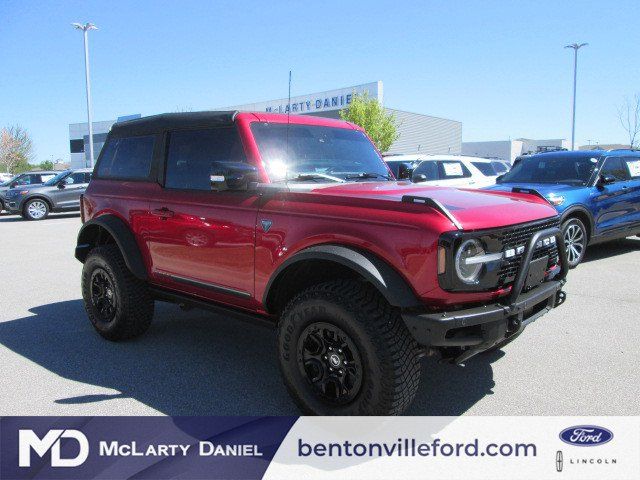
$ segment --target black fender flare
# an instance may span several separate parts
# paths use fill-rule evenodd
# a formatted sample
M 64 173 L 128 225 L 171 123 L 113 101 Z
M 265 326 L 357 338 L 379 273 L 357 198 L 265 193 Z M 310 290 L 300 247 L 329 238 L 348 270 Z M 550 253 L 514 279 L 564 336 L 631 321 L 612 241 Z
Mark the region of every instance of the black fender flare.
M 116 216 L 111 214 L 105 214 L 88 221 L 83 224 L 78 235 L 77 245 L 75 251 L 75 256 L 80 262 L 84 263 L 89 252 L 96 244 L 97 234 L 101 228 L 107 231 L 115 241 L 118 246 L 128 268 L 136 277 L 142 280 L 147 280 L 148 276 L 146 266 L 139 248 L 133 233 L 123 220 Z
M 585 215 L 589 221 L 589 225 L 586 226 L 588 229 L 589 238 L 593 238 L 595 231 L 595 221 L 592 213 L 585 206 L 579 205 L 573 205 L 565 210 L 561 215 L 560 220 L 562 225 L 569 217 L 574 215 L 578 213 Z
M 383 295 L 390 305 L 402 308 L 418 307 L 422 304 L 406 280 L 393 268 L 389 264 L 372 253 L 340 245 L 330 244 L 325 244 L 306 248 L 293 255 L 280 265 L 271 276 L 268 282 L 263 295 L 263 305 L 267 304 L 272 287 L 287 268 L 298 262 L 309 260 L 322 260 L 334 262 L 347 267 L 357 273 L 370 283 Z

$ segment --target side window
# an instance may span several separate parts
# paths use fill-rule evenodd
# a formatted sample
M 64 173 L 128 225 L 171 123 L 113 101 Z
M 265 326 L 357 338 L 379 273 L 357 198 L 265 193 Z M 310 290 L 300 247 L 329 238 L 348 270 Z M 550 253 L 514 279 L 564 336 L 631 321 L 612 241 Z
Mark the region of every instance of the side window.
M 637 179 L 640 180 L 640 157 L 628 157 L 624 159 L 624 160 L 629 171 L 630 177 L 635 180 Z
M 601 175 L 610 175 L 616 178 L 617 181 L 623 181 L 629 179 L 629 172 L 626 166 L 621 157 L 610 157 L 606 159 L 604 164 L 600 172 Z
M 85 178 L 86 175 L 85 172 L 76 172 L 66 178 L 68 179 L 72 179 L 70 183 L 77 184 L 81 184 L 89 182 Z
M 211 190 L 210 176 L 213 162 L 247 162 L 239 136 L 235 127 L 200 130 L 192 130 L 174 131 L 170 133 L 165 176 L 165 187 L 170 188 L 182 189 Z
M 97 171 L 99 177 L 106 178 L 145 179 L 149 176 L 152 162 L 154 145 L 156 136 L 154 135 L 115 139 L 111 138 L 105 146 L 101 155 Z
M 40 179 L 42 183 L 44 183 L 51 179 L 55 177 L 55 175 L 53 174 L 43 174 Z
M 19 185 L 29 185 L 33 183 L 32 180 L 31 175 L 25 175 L 20 177 L 14 182 L 17 183 Z
M 438 164 L 439 168 L 439 172 L 441 179 L 451 179 L 471 177 L 471 173 L 466 166 L 462 163 L 458 161 L 439 161 Z
M 424 161 L 414 170 L 413 175 L 426 175 L 427 181 L 438 180 L 439 178 L 438 170 L 438 166 L 436 162 L 430 161 Z

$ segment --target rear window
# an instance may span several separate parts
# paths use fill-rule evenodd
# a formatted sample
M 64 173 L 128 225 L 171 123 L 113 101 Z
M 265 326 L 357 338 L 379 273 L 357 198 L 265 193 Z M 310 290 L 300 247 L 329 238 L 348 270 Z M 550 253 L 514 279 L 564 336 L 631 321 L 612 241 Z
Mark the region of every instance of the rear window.
M 491 163 L 477 162 L 471 162 L 473 166 L 477 168 L 483 175 L 488 176 L 495 176 L 498 174 L 497 173 L 494 167 Z
M 98 176 L 102 178 L 145 179 L 149 178 L 152 161 L 155 139 L 155 135 L 146 136 L 128 137 L 115 139 L 113 138 L 109 139 L 102 152 L 97 169 Z

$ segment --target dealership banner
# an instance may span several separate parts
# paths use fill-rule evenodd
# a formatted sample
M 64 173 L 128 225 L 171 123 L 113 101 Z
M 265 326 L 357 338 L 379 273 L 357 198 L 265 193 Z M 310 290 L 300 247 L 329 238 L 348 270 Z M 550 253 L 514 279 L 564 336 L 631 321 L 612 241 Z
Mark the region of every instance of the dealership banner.
M 0 420 L 0 479 L 126 479 L 164 479 L 177 478 L 200 479 L 394 479 L 599 479 L 604 478 L 637 479 L 640 471 L 640 417 L 465 417 L 5 417 Z

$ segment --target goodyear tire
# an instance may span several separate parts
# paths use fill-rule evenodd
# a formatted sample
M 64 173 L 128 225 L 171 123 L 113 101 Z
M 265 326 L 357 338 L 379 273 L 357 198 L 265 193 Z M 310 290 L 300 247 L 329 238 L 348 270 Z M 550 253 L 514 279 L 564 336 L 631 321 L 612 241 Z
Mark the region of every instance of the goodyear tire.
M 279 362 L 285 385 L 296 403 L 305 414 L 333 415 L 400 415 L 413 401 L 419 384 L 421 371 L 418 346 L 407 330 L 398 312 L 370 285 L 352 280 L 341 280 L 312 286 L 296 296 L 285 308 L 278 325 L 278 344 Z
M 98 246 L 90 251 L 84 264 L 82 274 L 82 293 L 85 307 L 90 321 L 99 334 L 109 340 L 115 341 L 133 338 L 142 334 L 147 330 L 152 320 L 154 309 L 154 302 L 149 293 L 146 283 L 138 279 L 129 271 L 117 246 L 113 245 Z
M 39 198 L 34 198 L 36 199 L 28 200 L 24 205 L 22 215 L 24 219 L 32 221 L 42 220 L 47 218 L 50 210 L 47 201 Z
M 586 228 L 583 222 L 579 219 L 574 217 L 569 219 L 563 223 L 562 228 L 563 236 L 567 253 L 567 257 L 569 268 L 575 268 L 584 258 L 586 251 L 588 240 L 588 236 Z

